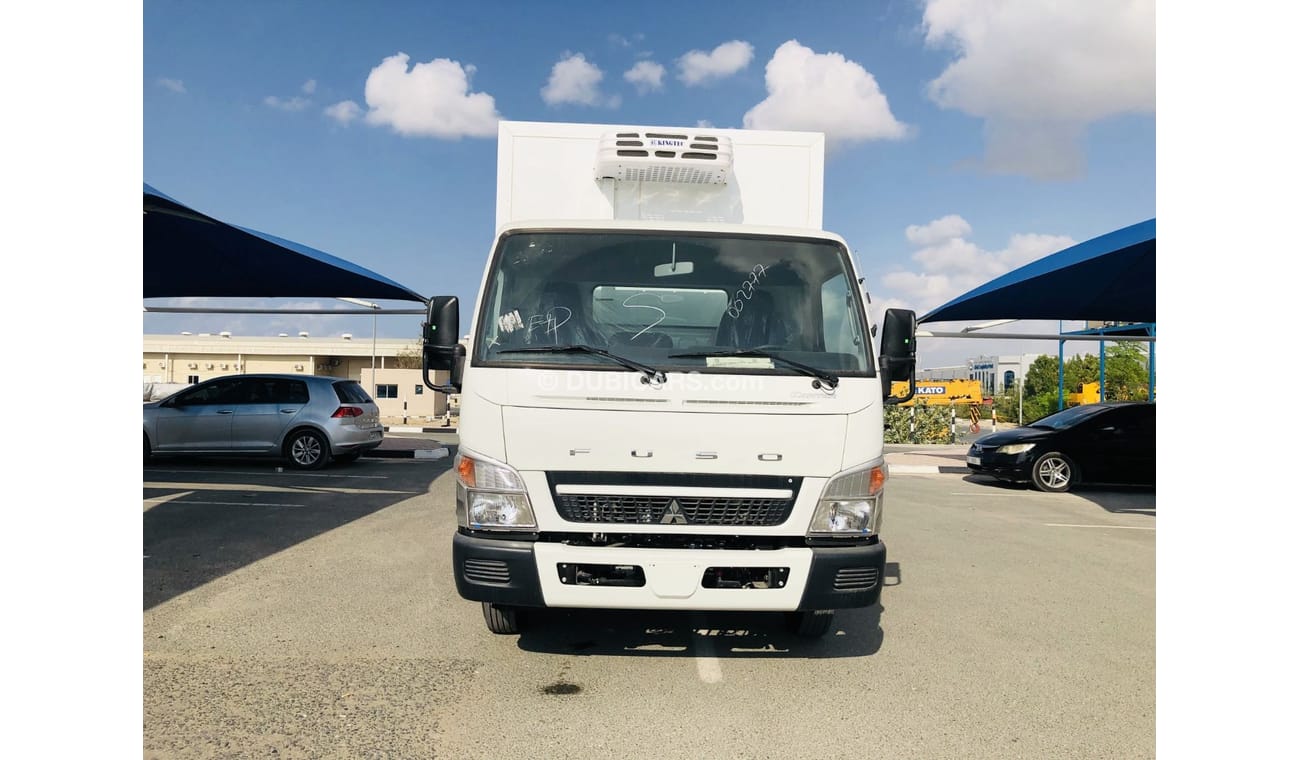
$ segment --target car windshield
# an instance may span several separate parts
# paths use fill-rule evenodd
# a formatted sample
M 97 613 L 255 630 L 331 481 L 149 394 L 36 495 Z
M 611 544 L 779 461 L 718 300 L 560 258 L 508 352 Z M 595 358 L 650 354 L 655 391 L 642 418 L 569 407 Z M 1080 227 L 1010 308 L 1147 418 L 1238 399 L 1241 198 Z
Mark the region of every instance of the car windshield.
M 839 375 L 874 375 L 859 293 L 843 246 L 826 240 L 760 236 L 664 233 L 569 232 L 518 232 L 505 237 L 498 247 L 486 288 L 485 304 L 477 331 L 475 362 L 491 365 L 563 366 L 626 371 L 617 361 L 588 350 L 544 350 L 548 347 L 589 347 L 660 370 L 795 373 L 800 365 Z
M 1029 424 L 1028 427 L 1058 430 L 1071 427 L 1110 409 L 1114 407 L 1095 405 L 1079 405 L 1046 416 Z

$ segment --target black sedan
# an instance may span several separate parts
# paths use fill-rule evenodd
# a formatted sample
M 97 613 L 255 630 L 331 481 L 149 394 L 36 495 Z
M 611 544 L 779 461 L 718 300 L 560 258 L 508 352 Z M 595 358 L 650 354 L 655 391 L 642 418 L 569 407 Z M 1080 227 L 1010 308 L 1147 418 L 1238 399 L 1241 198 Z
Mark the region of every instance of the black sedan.
M 1104 402 L 1073 407 L 1044 417 L 1026 426 L 986 436 L 975 442 L 968 451 L 967 465 L 971 472 L 1013 482 L 1030 482 L 1041 491 L 1063 492 L 1080 483 L 1107 484 L 1155 485 L 1156 408 L 1154 403 Z

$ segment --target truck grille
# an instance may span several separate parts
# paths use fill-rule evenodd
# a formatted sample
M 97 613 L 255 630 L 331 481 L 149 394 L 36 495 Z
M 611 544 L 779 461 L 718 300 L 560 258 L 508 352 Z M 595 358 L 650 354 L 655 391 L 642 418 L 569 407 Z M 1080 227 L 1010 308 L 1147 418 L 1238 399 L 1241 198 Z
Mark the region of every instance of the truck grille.
M 797 477 L 724 474 L 566 471 L 547 473 L 552 497 L 561 518 L 570 522 L 606 524 L 633 524 L 715 526 L 774 526 L 784 523 L 792 512 L 802 479 Z M 672 492 L 679 487 L 687 494 L 689 488 L 776 489 L 790 494 L 734 496 L 677 495 Z M 582 493 L 583 486 L 653 486 L 658 491 L 653 495 L 594 493 Z M 563 494 L 556 489 L 559 485 L 569 486 Z
M 557 505 L 561 518 L 572 522 L 634 524 L 677 524 L 731 526 L 767 526 L 778 525 L 787 519 L 793 506 L 793 499 L 775 499 L 604 495 L 559 494 Z

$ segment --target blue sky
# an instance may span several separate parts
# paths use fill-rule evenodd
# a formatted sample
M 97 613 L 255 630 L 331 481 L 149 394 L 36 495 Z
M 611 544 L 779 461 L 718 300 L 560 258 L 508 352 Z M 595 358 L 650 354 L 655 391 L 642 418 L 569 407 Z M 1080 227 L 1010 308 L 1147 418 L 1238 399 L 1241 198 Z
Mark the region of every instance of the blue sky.
M 1154 2 L 1047 4 L 1031 0 L 990 3 L 908 0 L 891 2 L 745 3 L 387 3 L 381 6 L 337 2 L 213 3 L 145 2 L 143 9 L 143 165 L 145 181 L 208 214 L 313 246 L 381 273 L 426 295 L 459 295 L 468 321 L 494 227 L 495 119 L 672 126 L 760 127 L 823 130 L 828 136 L 824 225 L 849 240 L 877 306 L 901 304 L 920 313 L 1033 258 L 1156 215 Z M 146 315 L 145 333 L 230 331 L 238 335 L 370 333 L 369 317 Z M 922 366 L 956 363 L 980 353 L 1055 352 L 1055 344 L 921 341 Z M 381 318 L 380 337 L 414 337 L 418 317 Z M 276 306 L 288 301 L 188 301 L 184 305 Z

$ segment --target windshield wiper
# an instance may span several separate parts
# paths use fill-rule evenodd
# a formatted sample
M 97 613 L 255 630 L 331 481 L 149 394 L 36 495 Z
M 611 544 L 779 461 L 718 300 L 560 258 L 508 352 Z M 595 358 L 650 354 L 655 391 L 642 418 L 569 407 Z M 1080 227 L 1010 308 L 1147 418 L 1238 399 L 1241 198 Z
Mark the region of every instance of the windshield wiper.
M 660 384 L 666 382 L 666 376 L 662 371 L 628 358 L 614 354 L 603 349 L 583 344 L 567 344 L 565 345 L 536 346 L 507 349 L 496 352 L 501 354 L 510 353 L 587 353 L 605 357 L 614 361 L 625 367 L 641 372 L 643 376 L 642 382 Z
M 833 374 L 787 358 L 779 354 L 764 350 L 760 348 L 750 349 L 726 350 L 672 354 L 667 358 L 702 358 L 740 356 L 767 358 L 781 363 L 807 376 L 815 378 L 831 390 L 835 389 L 839 383 L 839 378 Z

